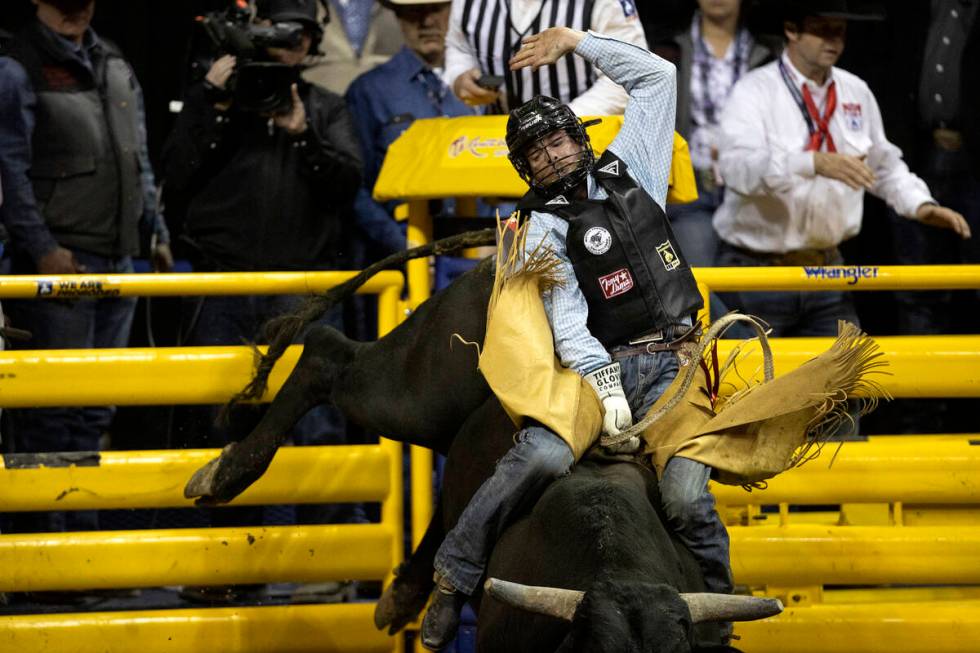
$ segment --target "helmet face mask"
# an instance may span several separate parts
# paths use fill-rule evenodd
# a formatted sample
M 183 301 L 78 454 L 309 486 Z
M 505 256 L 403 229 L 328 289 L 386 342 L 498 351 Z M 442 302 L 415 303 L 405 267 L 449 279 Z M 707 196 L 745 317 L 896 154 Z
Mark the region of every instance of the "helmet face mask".
M 510 113 L 507 125 L 507 141 L 510 160 L 521 177 L 532 189 L 547 197 L 568 193 L 584 183 L 595 162 L 590 142 L 581 121 L 568 107 L 556 99 L 545 96 L 538 96 Z

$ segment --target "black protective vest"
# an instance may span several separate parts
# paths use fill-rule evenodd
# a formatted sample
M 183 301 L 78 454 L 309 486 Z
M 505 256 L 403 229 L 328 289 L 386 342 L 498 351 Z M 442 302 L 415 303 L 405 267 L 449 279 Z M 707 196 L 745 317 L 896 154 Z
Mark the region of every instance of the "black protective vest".
M 138 227 L 143 209 L 139 156 L 140 145 L 138 99 L 131 69 L 115 49 L 104 41 L 92 53 L 94 74 L 71 57 L 57 40 L 36 22 L 29 25 L 9 45 L 7 53 L 24 67 L 37 98 L 35 127 L 32 139 L 32 160 L 29 174 L 39 208 L 49 229 L 59 244 L 110 257 L 136 254 L 139 246 Z
M 566 240 L 566 250 L 589 308 L 588 325 L 590 332 L 608 348 L 658 329 L 677 324 L 703 307 L 703 302 L 690 269 L 678 247 L 664 211 L 628 174 L 625 162 L 607 150 L 596 165 L 592 175 L 608 194 L 607 200 L 574 200 L 560 195 L 550 200 L 530 191 L 517 206 L 524 217 L 532 211 L 552 213 L 564 218 L 569 224 Z

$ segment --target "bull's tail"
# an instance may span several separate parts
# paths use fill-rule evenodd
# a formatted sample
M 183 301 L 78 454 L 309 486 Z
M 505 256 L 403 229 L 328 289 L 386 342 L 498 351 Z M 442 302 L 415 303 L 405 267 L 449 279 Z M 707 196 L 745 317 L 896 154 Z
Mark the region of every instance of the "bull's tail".
M 319 295 L 312 296 L 295 312 L 271 318 L 262 328 L 264 339 L 269 343 L 267 352 L 263 354 L 253 345 L 256 361 L 253 377 L 246 386 L 229 401 L 223 412 L 224 416 L 238 403 L 261 398 L 267 389 L 268 379 L 275 364 L 306 326 L 355 293 L 357 289 L 378 272 L 400 266 L 412 259 L 450 253 L 463 249 L 495 244 L 496 233 L 493 228 L 464 233 L 438 240 L 428 244 L 395 253 L 369 266 L 347 281 Z

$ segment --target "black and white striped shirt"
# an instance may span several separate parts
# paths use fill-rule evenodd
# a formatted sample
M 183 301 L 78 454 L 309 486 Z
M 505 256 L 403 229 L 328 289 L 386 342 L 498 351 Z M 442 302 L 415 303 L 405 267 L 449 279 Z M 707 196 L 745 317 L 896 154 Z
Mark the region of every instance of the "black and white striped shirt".
M 450 29 L 447 38 L 447 81 L 451 83 L 457 75 L 472 67 L 478 67 L 484 74 L 504 76 L 505 80 L 500 100 L 490 112 L 504 112 L 539 95 L 549 95 L 569 104 L 595 87 L 598 79 L 603 81 L 600 87 L 591 91 L 595 101 L 587 104 L 592 113 L 621 113 L 627 96 L 624 91 L 604 78 L 587 62 L 579 57 L 565 57 L 555 65 L 543 67 L 533 72 L 528 68 L 513 73 L 508 69 L 507 62 L 520 46 L 522 38 L 554 26 L 564 26 L 583 31 L 592 30 L 619 34 L 624 40 L 646 47 L 644 35 L 631 0 L 453 0 Z

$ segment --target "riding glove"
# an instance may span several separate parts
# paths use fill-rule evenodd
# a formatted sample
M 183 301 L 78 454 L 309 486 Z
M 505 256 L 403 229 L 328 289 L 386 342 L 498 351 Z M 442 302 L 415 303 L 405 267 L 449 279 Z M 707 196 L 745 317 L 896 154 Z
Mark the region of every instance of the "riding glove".
M 620 376 L 620 365 L 617 361 L 588 373 L 584 377 L 596 392 L 603 405 L 604 413 L 602 431 L 608 435 L 616 435 L 633 424 L 632 413 L 622 387 Z

